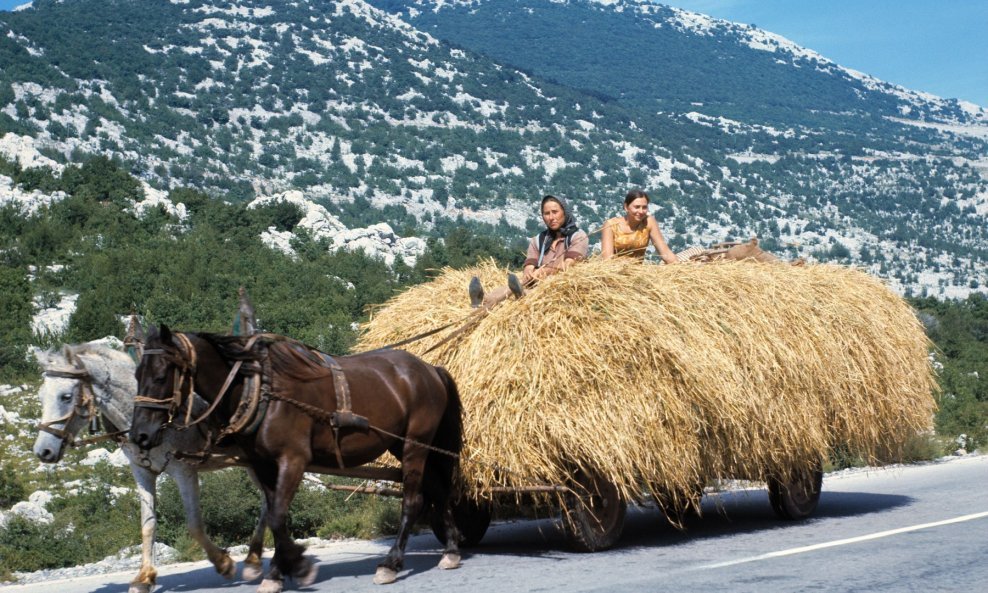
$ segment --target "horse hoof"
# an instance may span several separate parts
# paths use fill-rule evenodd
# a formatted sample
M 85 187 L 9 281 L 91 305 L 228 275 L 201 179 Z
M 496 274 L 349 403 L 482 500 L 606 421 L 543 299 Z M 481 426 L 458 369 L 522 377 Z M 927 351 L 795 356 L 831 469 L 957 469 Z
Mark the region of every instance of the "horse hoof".
M 257 593 L 281 593 L 283 586 L 283 580 L 264 579 L 257 589 Z
M 151 591 L 152 585 L 145 583 L 131 583 L 128 590 L 128 593 L 150 593 Z
M 236 564 L 228 554 L 224 554 L 219 564 L 215 566 L 217 572 L 226 579 L 231 580 L 236 576 Z
M 307 557 L 303 557 L 300 568 L 293 573 L 293 576 L 296 580 L 298 587 L 302 588 L 311 586 L 315 582 L 318 571 L 316 563 Z
M 374 584 L 381 585 L 394 583 L 397 579 L 397 572 L 394 570 L 384 566 L 379 566 L 373 580 Z
M 439 569 L 446 570 L 459 568 L 461 565 L 461 558 L 459 554 L 447 553 L 443 555 L 438 567 Z
M 242 571 L 242 580 L 249 582 L 255 581 L 261 577 L 263 573 L 263 567 L 261 562 L 249 562 L 245 559 Z

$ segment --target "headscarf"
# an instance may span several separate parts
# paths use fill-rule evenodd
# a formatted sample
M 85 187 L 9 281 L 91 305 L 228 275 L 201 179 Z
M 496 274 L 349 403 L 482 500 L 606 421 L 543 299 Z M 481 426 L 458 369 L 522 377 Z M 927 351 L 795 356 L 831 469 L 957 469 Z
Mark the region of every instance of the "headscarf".
M 539 256 L 536 268 L 541 267 L 543 259 L 551 244 L 553 239 L 563 236 L 566 249 L 570 244 L 572 236 L 579 230 L 575 219 L 571 213 L 566 202 L 563 198 L 552 195 L 545 195 L 540 203 L 539 212 L 540 216 L 546 202 L 551 200 L 559 204 L 564 213 L 564 222 L 558 231 L 554 234 L 548 227 L 537 235 L 537 242 L 539 250 Z

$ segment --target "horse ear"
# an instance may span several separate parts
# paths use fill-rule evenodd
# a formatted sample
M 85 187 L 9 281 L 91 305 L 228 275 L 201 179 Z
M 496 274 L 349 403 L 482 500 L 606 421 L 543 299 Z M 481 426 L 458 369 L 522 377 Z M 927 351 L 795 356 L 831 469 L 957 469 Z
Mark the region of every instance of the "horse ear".
M 162 324 L 159 331 L 159 338 L 162 343 L 167 343 L 172 341 L 172 334 L 170 330 L 166 324 Z
M 66 344 L 63 349 L 63 353 L 65 357 L 67 363 L 74 367 L 79 368 L 83 368 L 83 362 L 72 347 Z
M 49 350 L 44 350 L 37 348 L 33 348 L 32 351 L 39 366 L 43 368 L 43 369 L 48 367 L 50 363 L 51 351 Z

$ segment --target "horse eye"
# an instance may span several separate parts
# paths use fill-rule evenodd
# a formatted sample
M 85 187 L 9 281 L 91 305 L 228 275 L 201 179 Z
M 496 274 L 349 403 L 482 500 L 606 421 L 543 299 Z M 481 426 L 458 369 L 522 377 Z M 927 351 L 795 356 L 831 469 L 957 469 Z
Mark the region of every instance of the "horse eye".
M 73 393 L 71 392 L 64 392 L 66 393 L 62 393 L 60 397 L 63 402 L 68 402 L 72 401 L 73 397 Z

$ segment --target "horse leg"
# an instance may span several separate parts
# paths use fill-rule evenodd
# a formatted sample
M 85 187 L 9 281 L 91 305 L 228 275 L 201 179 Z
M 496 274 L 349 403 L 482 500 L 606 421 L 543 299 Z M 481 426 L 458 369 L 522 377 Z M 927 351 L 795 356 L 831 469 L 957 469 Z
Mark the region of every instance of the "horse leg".
M 439 513 L 445 535 L 446 545 L 438 567 L 442 569 L 454 569 L 459 567 L 461 558 L 459 547 L 460 535 L 459 530 L 456 526 L 453 514 L 452 497 L 454 474 L 456 463 L 451 457 L 440 457 L 441 453 L 433 452 L 427 456 L 422 486 L 425 497 L 425 507 L 427 511 L 431 507 L 434 513 Z
M 262 563 L 264 536 L 267 525 L 267 497 L 262 495 L 261 500 L 260 516 L 249 546 L 248 553 L 243 563 L 242 578 L 246 581 L 255 581 L 263 575 L 263 567 Z M 263 487 L 253 469 L 247 468 L 247 472 L 252 481 L 259 491 L 263 492 Z
M 216 571 L 225 578 L 232 579 L 236 573 L 236 566 L 227 551 L 215 545 L 209 538 L 204 529 L 200 503 L 200 490 L 198 472 L 191 466 L 180 462 L 170 463 L 166 471 L 175 481 L 182 500 L 185 512 L 187 529 L 191 537 L 199 544 L 206 554 L 208 559 L 214 566 Z
M 130 583 L 128 593 L 150 593 L 156 583 L 156 570 L 154 566 L 154 545 L 156 526 L 155 504 L 157 475 L 133 462 L 131 468 L 137 488 L 141 512 L 142 555 L 139 573 Z
M 300 588 L 308 587 L 314 582 L 317 572 L 315 564 L 312 560 L 303 556 L 305 548 L 297 544 L 291 536 L 287 523 L 288 510 L 302 479 L 308 460 L 302 458 L 290 459 L 286 454 L 278 460 L 277 474 L 273 485 L 260 476 L 265 486 L 265 493 L 268 499 L 267 523 L 272 532 L 275 542 L 275 551 L 268 574 L 258 589 L 258 593 L 280 593 L 283 587 L 283 579 L 286 574 L 294 578 Z
M 447 496 L 447 501 L 441 506 L 436 506 L 436 512 L 442 512 L 442 519 L 446 536 L 446 546 L 438 566 L 442 570 L 459 568 L 461 564 L 461 556 L 458 545 L 460 537 L 460 533 L 455 524 L 452 508 Z
M 459 465 L 458 453 L 462 450 L 462 413 L 457 386 L 446 370 L 440 367 L 436 369 L 446 389 L 447 405 L 433 440 L 433 445 L 446 452 L 432 451 L 427 455 L 423 484 L 424 492 L 435 513 L 440 513 L 446 540 L 446 546 L 439 564 L 439 569 L 454 569 L 460 566 L 461 557 L 459 549 L 460 534 L 454 518 L 452 501 L 455 479 Z
M 410 443 L 405 445 L 402 457 L 403 487 L 402 514 L 395 542 L 386 557 L 378 566 L 373 582 L 377 584 L 389 584 L 397 580 L 397 574 L 403 567 L 404 551 L 413 526 L 423 507 L 424 500 L 422 492 L 423 472 L 428 451 L 422 447 Z

